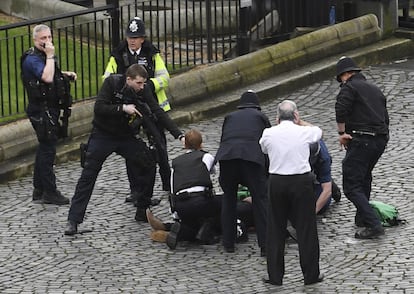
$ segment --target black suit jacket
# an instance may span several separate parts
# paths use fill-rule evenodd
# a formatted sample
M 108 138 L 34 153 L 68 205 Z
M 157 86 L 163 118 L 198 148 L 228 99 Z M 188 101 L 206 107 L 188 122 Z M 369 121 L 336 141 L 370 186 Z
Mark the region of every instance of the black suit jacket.
M 256 108 L 243 108 L 227 115 L 224 120 L 222 128 L 221 142 L 215 158 L 216 161 L 225 160 L 239 159 L 254 162 L 266 167 L 266 161 L 265 156 L 262 152 L 259 143 L 263 130 L 271 126 L 268 117 Z

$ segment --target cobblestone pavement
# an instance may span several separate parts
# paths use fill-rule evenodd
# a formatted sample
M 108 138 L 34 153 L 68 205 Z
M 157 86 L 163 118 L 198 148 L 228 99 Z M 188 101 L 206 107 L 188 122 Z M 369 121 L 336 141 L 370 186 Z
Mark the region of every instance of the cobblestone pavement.
M 353 219 L 355 209 L 347 199 L 334 203 L 326 214 L 318 219 L 318 225 L 321 249 L 320 265 L 326 279 L 321 283 L 305 287 L 299 265 L 297 244 L 289 241 L 286 248 L 286 272 L 283 286 L 279 287 L 262 283 L 261 279 L 267 276 L 265 259 L 261 257 L 254 233 L 250 234 L 248 243 L 238 244 L 235 254 L 225 253 L 220 245 L 200 246 L 180 243 L 175 251 L 169 250 L 165 244 L 151 242 L 149 238 L 150 229 L 148 224 L 134 222 L 134 208 L 124 200 L 128 193 L 128 186 L 123 159 L 115 155 L 111 156 L 104 165 L 95 187 L 82 228 L 92 228 L 93 232 L 71 237 L 63 235 L 68 210 L 68 206 L 59 207 L 52 205 L 35 204 L 31 200 L 32 185 L 30 176 L 0 186 L 1 199 L 0 206 L 0 293 L 276 293 L 414 293 L 414 235 L 413 220 L 414 204 L 412 200 L 414 189 L 412 177 L 414 152 L 413 148 L 414 68 L 412 63 L 367 68 L 364 73 L 381 87 L 387 96 L 391 123 L 391 138 L 385 153 L 374 171 L 373 198 L 396 205 L 408 224 L 386 229 L 386 234 L 377 240 L 358 240 L 353 238 L 355 230 Z M 284 98 L 296 100 L 303 119 L 324 128 L 324 136 L 333 159 L 333 177 L 341 184 L 341 171 L 340 164 L 344 154 L 337 143 L 336 125 L 334 118 L 334 102 L 339 84 L 332 79 L 317 83 L 262 106 L 265 113 L 274 121 L 276 104 Z M 184 130 L 194 126 L 204 133 L 205 149 L 215 154 L 220 139 L 222 116 L 183 127 Z M 59 188 L 64 195 L 72 196 L 81 169 L 78 162 L 70 162 L 56 167 Z M 155 197 L 162 197 L 161 205 L 154 207 L 153 212 L 165 220 L 169 220 L 167 199 L 157 178 Z M 182 152 L 180 143 L 169 138 L 171 159 Z M 217 174 L 214 180 L 218 191 Z

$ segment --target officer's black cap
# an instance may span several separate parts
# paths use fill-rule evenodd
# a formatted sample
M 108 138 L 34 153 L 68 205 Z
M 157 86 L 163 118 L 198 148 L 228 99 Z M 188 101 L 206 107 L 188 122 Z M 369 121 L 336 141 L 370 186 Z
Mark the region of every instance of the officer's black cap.
M 336 78 L 338 82 L 341 82 L 340 76 L 344 73 L 354 71 L 360 72 L 361 70 L 350 57 L 342 56 L 337 63 L 336 68 Z
M 251 90 L 248 91 L 243 93 L 240 99 L 240 102 L 237 108 L 239 109 L 248 108 L 256 108 L 260 110 L 259 99 L 256 93 Z
M 145 29 L 145 25 L 142 19 L 138 17 L 134 17 L 128 24 L 127 29 L 126 27 L 125 35 L 128 37 L 135 38 L 140 37 L 144 37 L 146 36 Z

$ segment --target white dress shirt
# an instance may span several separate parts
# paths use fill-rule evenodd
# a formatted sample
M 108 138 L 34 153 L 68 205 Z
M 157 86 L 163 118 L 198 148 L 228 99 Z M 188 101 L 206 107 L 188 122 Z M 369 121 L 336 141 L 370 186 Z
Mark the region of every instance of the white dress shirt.
M 284 120 L 278 125 L 264 130 L 261 138 L 259 141 L 262 151 L 269 156 L 269 174 L 289 175 L 302 174 L 312 171 L 309 162 L 310 149 L 309 145 L 320 140 L 322 135 L 322 131 L 319 127 L 313 126 L 301 126 L 296 124 L 292 121 Z

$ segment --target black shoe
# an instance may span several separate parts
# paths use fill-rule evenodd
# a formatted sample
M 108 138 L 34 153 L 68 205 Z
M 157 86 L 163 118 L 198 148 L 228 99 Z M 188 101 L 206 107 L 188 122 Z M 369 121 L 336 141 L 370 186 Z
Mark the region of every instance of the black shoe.
M 151 206 L 156 206 L 160 204 L 161 200 L 162 199 L 151 199 Z
M 306 280 L 304 284 L 307 285 L 309 285 L 317 283 L 322 282 L 324 278 L 324 274 L 319 274 L 319 275 L 316 280 L 307 281 Z
M 260 250 L 260 256 L 262 257 L 266 257 L 266 248 L 265 247 L 261 247 Z
M 138 208 L 136 209 L 135 220 L 137 221 L 141 221 L 148 222 L 146 215 L 146 209 L 144 208 Z
M 200 228 L 196 236 L 196 239 L 200 240 L 202 243 L 207 244 L 208 244 L 210 240 L 214 237 L 214 233 L 212 231 L 211 224 L 207 221 L 203 223 L 203 224 Z
M 181 226 L 179 222 L 175 222 L 171 227 L 171 229 L 169 233 L 168 234 L 166 242 L 168 247 L 173 250 L 175 249 L 177 244 L 178 238 L 178 234 L 180 230 Z
M 46 204 L 65 205 L 70 203 L 70 202 L 69 198 L 63 196 L 60 191 L 56 190 L 55 192 L 43 192 L 42 197 L 43 202 Z
M 331 197 L 333 198 L 335 202 L 340 202 L 341 198 L 341 191 L 339 187 L 332 181 L 332 192 Z
M 78 233 L 77 224 L 76 222 L 69 220 L 67 223 L 66 230 L 65 228 L 64 234 L 67 235 L 74 235 Z
M 35 188 L 33 191 L 32 196 L 32 201 L 37 201 L 42 200 L 42 197 L 43 191 L 39 189 Z
M 359 231 L 355 233 L 355 238 L 360 239 L 370 239 L 375 238 L 384 234 L 385 233 L 383 227 L 381 226 L 377 226 L 379 227 L 372 228 L 368 227 L 364 228 Z
M 230 253 L 234 253 L 235 251 L 235 247 L 234 246 L 230 247 L 227 247 L 225 246 L 223 247 L 225 252 Z
M 138 195 L 136 192 L 132 192 L 129 196 L 125 198 L 125 202 L 130 203 L 128 202 L 132 203 L 135 203 L 137 201 Z
M 271 281 L 273 280 L 263 278 L 262 281 L 265 283 L 273 285 L 281 286 L 282 284 L 282 282 Z

